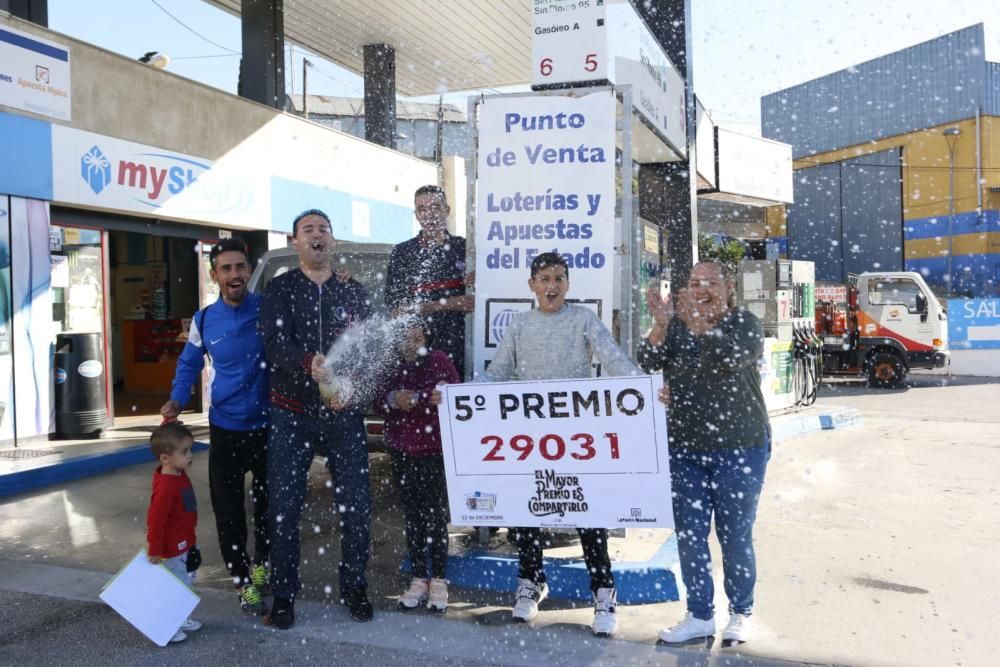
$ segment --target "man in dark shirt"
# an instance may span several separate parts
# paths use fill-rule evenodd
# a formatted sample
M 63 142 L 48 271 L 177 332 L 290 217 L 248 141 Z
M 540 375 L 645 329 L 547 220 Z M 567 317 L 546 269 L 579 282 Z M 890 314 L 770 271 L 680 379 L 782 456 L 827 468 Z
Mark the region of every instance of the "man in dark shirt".
M 271 280 L 266 287 L 259 318 L 270 374 L 271 425 L 267 455 L 270 517 L 273 606 L 269 622 L 281 630 L 294 625 L 294 599 L 301 587 L 299 575 L 300 548 L 299 525 L 306 494 L 309 468 L 316 453 L 327 458 L 341 532 L 340 597 L 356 621 L 369 621 L 373 610 L 366 594 L 365 570 L 368 562 L 371 507 L 367 445 L 364 426 L 364 408 L 337 393 L 327 400 L 320 395 L 320 384 L 332 381 L 322 356 L 349 327 L 372 314 L 370 300 L 364 288 L 354 280 L 341 281 L 334 274 L 330 260 L 333 239 L 327 214 L 315 209 L 300 214 L 293 223 L 294 245 L 299 255 L 299 267 Z
M 415 192 L 415 215 L 422 229 L 416 237 L 395 246 L 388 261 L 385 303 L 394 312 L 411 309 L 425 317 L 430 333 L 429 347 L 443 351 L 451 358 L 460 376 L 464 378 L 465 314 L 473 309 L 474 297 L 466 294 L 466 246 L 464 237 L 451 235 L 446 227 L 450 210 L 444 191 L 438 185 L 424 185 Z

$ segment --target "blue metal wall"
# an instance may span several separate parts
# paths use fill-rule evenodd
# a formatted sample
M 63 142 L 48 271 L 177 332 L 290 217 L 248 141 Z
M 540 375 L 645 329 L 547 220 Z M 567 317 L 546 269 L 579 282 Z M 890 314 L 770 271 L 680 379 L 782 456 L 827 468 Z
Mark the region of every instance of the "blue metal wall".
M 903 269 L 903 248 L 901 170 L 901 150 L 897 148 L 835 163 L 795 171 L 794 202 L 787 210 L 788 257 L 792 259 L 814 261 L 817 281 L 843 282 L 848 274 L 879 270 L 896 271 Z
M 987 93 L 984 24 L 978 24 L 932 40 L 766 96 L 761 99 L 762 133 L 764 137 L 792 144 L 795 158 L 918 130 L 974 116 L 977 105 L 989 113 L 988 99 L 1000 107 L 1000 74 L 995 66 L 990 69 L 991 91 Z
M 1000 115 L 1000 63 L 986 62 L 986 78 L 985 97 L 983 107 L 983 114 L 990 115 Z
M 841 188 L 840 165 L 835 163 L 822 165 L 796 171 L 793 194 L 795 203 L 787 207 L 788 257 L 792 259 L 814 261 L 815 265 L 815 280 L 839 282 L 843 279 L 843 252 L 841 216 Z

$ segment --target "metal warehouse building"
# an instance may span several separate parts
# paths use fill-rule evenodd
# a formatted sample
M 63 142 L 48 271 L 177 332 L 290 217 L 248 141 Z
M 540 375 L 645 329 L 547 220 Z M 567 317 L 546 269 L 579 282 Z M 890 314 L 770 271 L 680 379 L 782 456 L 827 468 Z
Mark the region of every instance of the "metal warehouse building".
M 850 273 L 872 270 L 910 270 L 920 272 L 932 286 L 944 293 L 984 296 L 1000 296 L 1000 135 L 1000 84 L 1000 63 L 986 61 L 984 25 L 978 24 L 761 98 L 763 136 L 792 144 L 795 170 L 794 204 L 787 208 L 786 228 L 788 257 L 815 261 L 817 280 L 841 281 Z

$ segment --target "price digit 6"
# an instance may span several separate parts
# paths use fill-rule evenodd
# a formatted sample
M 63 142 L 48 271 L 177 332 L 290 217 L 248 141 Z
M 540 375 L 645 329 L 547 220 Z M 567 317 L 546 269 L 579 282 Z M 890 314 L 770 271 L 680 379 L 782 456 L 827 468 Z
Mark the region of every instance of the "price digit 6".
M 544 76 L 548 76 L 552 73 L 553 67 L 553 62 L 551 58 L 545 58 L 540 61 L 540 73 Z
M 483 458 L 484 461 L 505 461 L 504 457 L 498 453 L 503 446 L 503 439 L 496 436 L 486 435 L 481 440 L 481 444 L 488 445 L 486 444 L 495 443 L 492 449 Z

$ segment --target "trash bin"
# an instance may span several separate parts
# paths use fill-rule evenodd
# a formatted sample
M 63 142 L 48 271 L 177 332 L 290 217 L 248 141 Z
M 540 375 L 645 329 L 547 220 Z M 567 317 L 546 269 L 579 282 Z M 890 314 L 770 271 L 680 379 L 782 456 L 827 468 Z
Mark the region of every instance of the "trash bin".
M 55 434 L 57 438 L 97 438 L 110 424 L 107 404 L 103 341 L 100 333 L 63 333 L 57 335 L 54 362 Z

